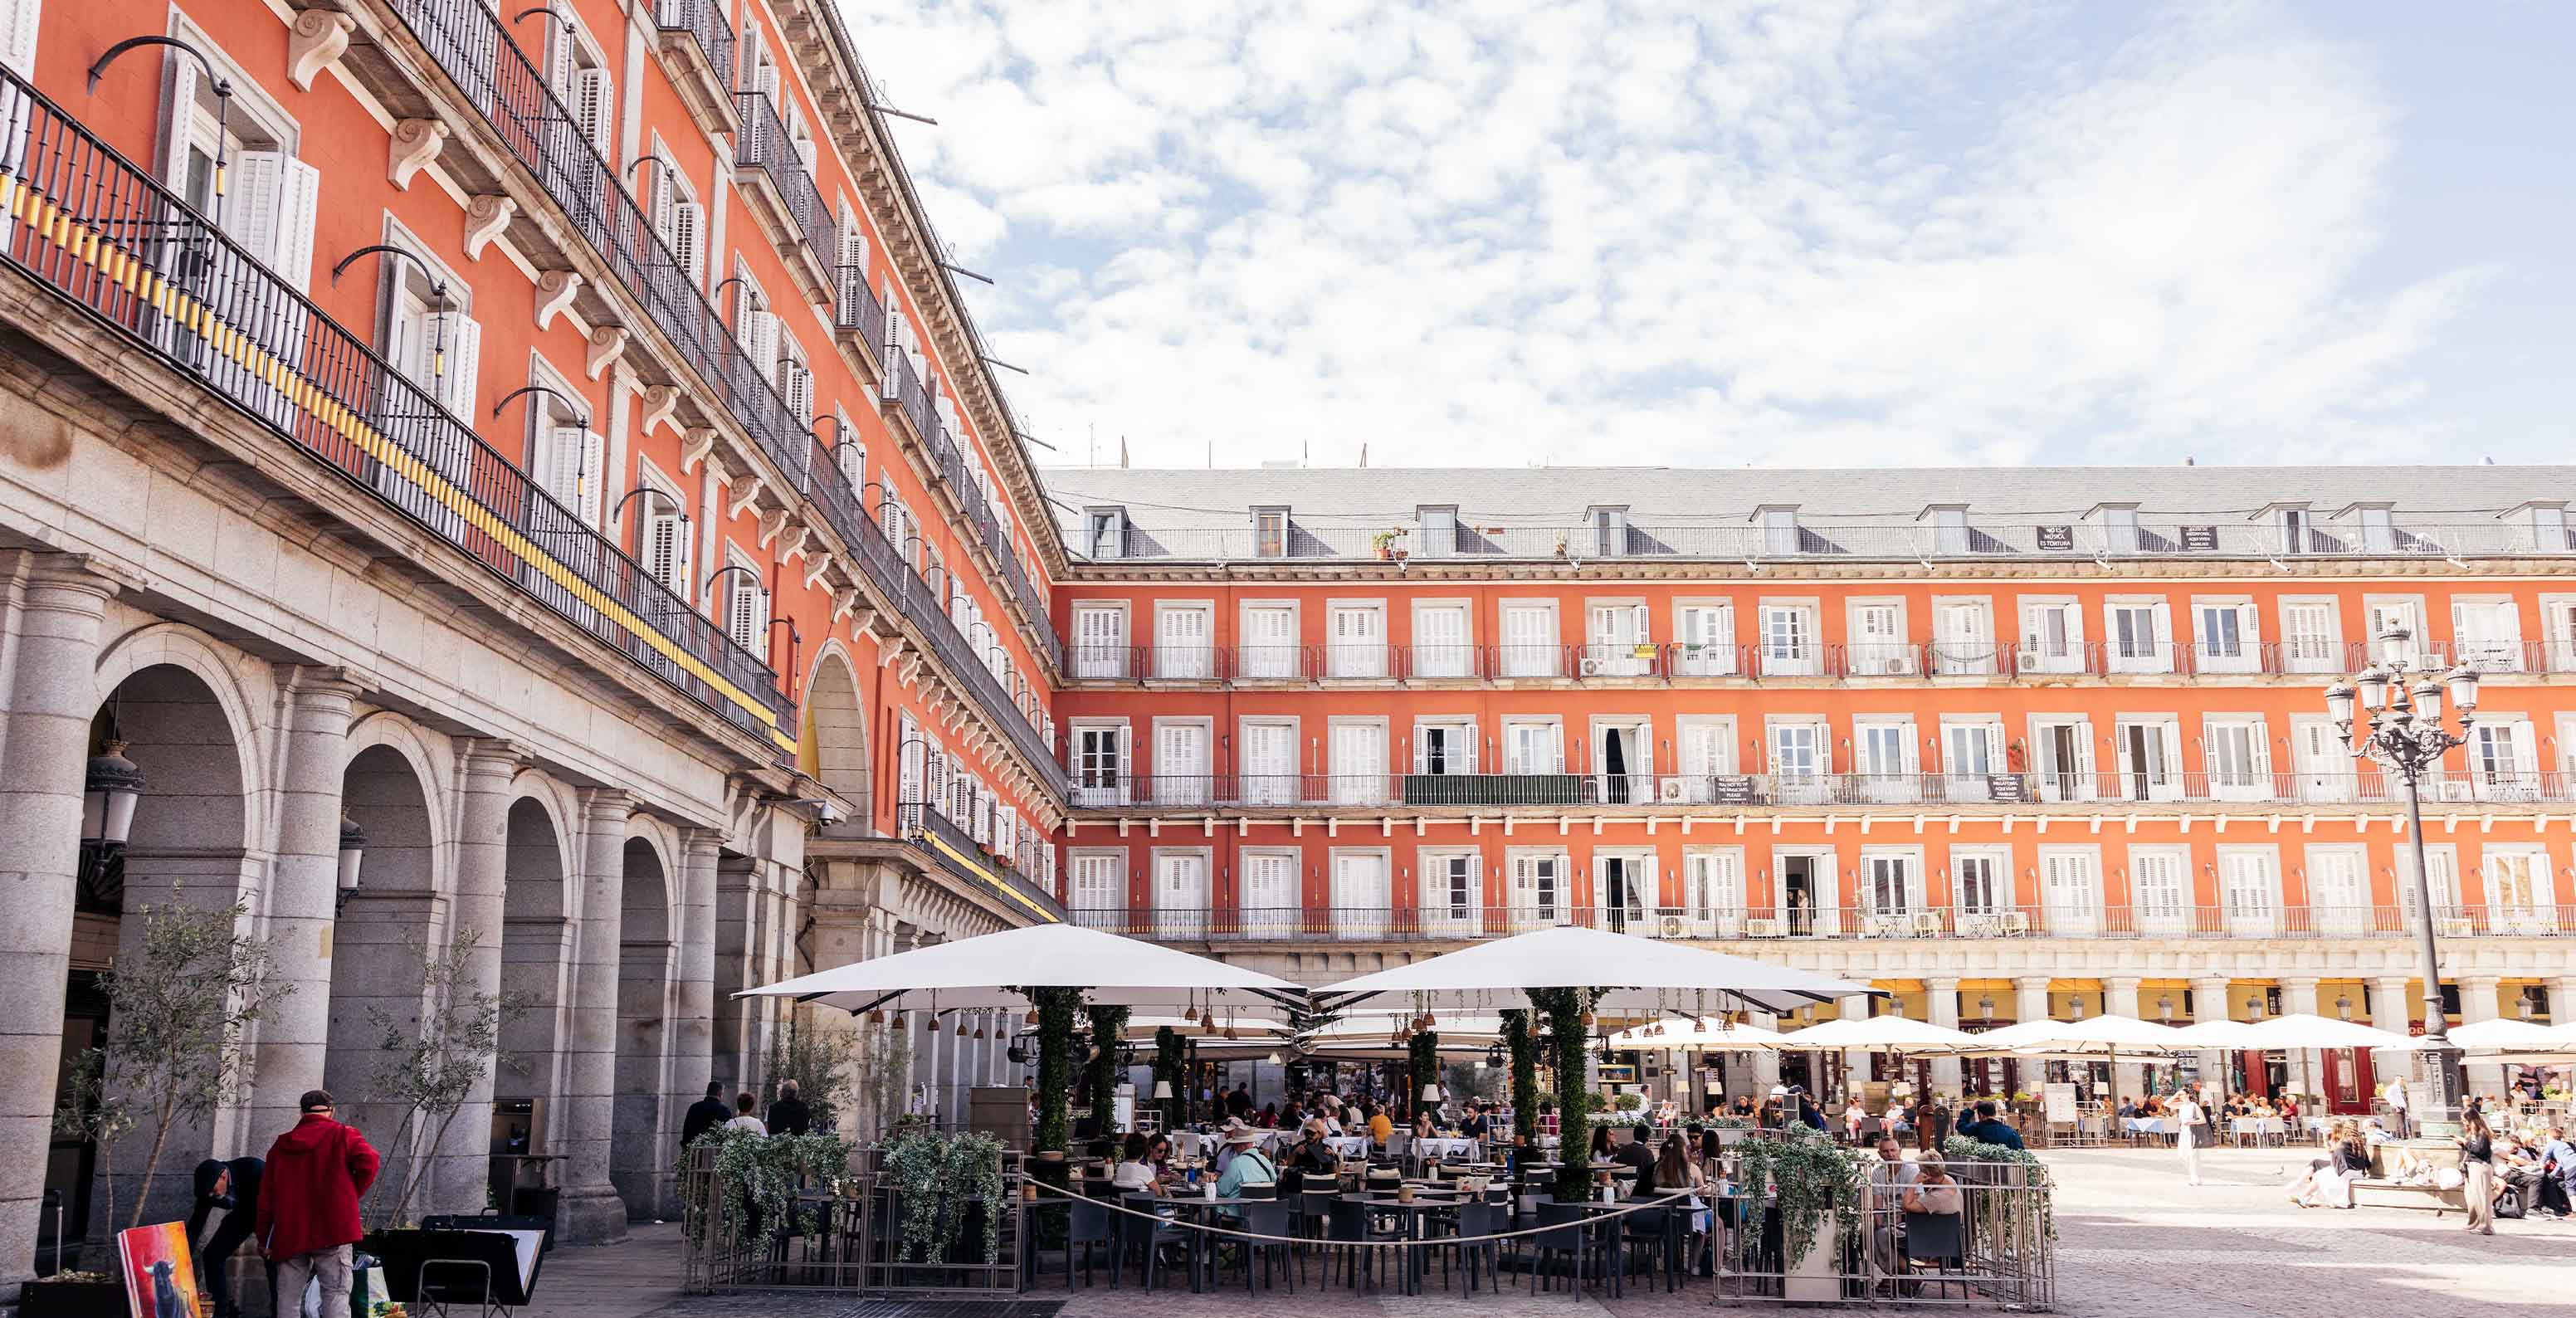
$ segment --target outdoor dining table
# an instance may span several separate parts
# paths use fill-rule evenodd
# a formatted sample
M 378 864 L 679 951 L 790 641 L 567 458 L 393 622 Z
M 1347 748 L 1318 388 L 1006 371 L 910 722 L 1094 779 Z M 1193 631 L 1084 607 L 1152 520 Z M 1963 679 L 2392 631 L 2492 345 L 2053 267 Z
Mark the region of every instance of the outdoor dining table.
M 1434 1191 L 1417 1187 L 1414 1198 L 1407 1201 L 1394 1194 L 1368 1194 L 1360 1200 L 1371 1212 L 1390 1212 L 1400 1215 L 1404 1222 L 1404 1239 L 1411 1242 L 1399 1251 L 1405 1259 L 1403 1279 L 1404 1294 L 1416 1294 L 1424 1264 L 1421 1248 L 1428 1239 L 1424 1221 L 1435 1211 L 1454 1211 L 1466 1199 L 1455 1191 Z
M 1409 1147 L 1416 1156 L 1426 1161 L 1439 1161 L 1452 1152 L 1462 1153 L 1469 1159 L 1479 1158 L 1482 1154 L 1480 1140 L 1464 1137 L 1426 1137 L 1414 1139 Z
M 2156 1135 L 2160 1136 L 2169 1133 L 2169 1128 L 2165 1119 L 2160 1117 L 2130 1117 L 2121 1119 L 2123 1132 L 2133 1134 Z
M 2258 1141 L 2266 1137 L 2286 1135 L 2286 1123 L 2278 1117 L 2238 1117 L 2230 1119 L 2230 1131 L 2241 1145 L 2249 1135 Z
M 1176 1210 L 1177 1214 L 1190 1217 L 1203 1225 L 1213 1225 L 1221 1210 L 1256 1203 L 1275 1202 L 1270 1198 L 1239 1196 L 1209 1198 L 1202 1193 L 1173 1195 L 1160 1201 Z M 1188 1268 L 1192 1293 L 1202 1293 L 1213 1281 L 1216 1260 L 1212 1237 L 1202 1229 L 1187 1232 Z
M 1341 1157 L 1365 1158 L 1369 1151 L 1370 1139 L 1366 1136 L 1327 1136 L 1324 1141 L 1325 1146 Z

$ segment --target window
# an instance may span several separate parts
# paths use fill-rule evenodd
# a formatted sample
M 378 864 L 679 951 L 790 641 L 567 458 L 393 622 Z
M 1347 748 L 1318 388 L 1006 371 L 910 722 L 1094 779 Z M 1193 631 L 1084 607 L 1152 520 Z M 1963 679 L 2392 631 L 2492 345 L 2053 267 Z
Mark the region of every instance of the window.
M 1154 676 L 1162 680 L 1201 681 L 1215 677 L 1212 643 L 1212 605 L 1205 603 L 1157 604 Z
M 2393 552 L 2397 546 L 2391 511 L 2387 506 L 2365 506 L 2357 509 L 2362 535 L 2362 547 L 2366 552 L 2377 553 Z
M 2115 554 L 2135 554 L 2141 550 L 2141 526 L 2135 505 L 2106 506 L 2101 508 L 2106 550 Z
M 736 645 L 755 656 L 763 655 L 769 623 L 767 595 L 761 587 L 762 579 L 755 561 L 737 551 L 728 555 L 728 566 L 745 568 L 746 572 L 731 572 L 724 577 L 727 605 L 727 632 Z
M 1954 897 L 1958 912 L 1963 917 L 1992 918 L 2012 906 L 2009 884 L 2010 854 L 2003 849 L 1954 847 L 1951 856 Z
M 562 10 L 549 10 L 545 51 L 550 87 L 572 116 L 572 127 L 598 156 L 610 156 L 617 117 L 613 86 L 606 59 L 575 20 L 566 19 Z
M 2217 855 L 2222 913 L 2228 932 L 2237 936 L 2269 936 L 2277 932 L 2276 912 L 2280 883 L 2276 853 L 2270 847 L 2220 847 Z
M 1076 604 L 1071 611 L 1071 628 L 1073 635 L 1073 676 L 1083 679 L 1124 679 L 1127 675 L 1127 609 L 1105 604 L 1086 605 Z
M 1655 852 L 1596 849 L 1593 855 L 1596 927 L 1619 933 L 1641 928 L 1647 911 L 1660 904 Z
M 2120 719 L 2115 722 L 2114 739 L 2123 791 L 2128 799 L 2144 801 L 2176 801 L 2182 799 L 2180 724 L 2172 718 Z
M 707 225 L 705 211 L 688 179 L 674 166 L 670 150 L 657 135 L 654 141 L 654 154 L 665 163 L 654 170 L 653 210 L 654 228 L 677 268 L 684 272 L 692 284 L 703 284 Z
M 1302 677 L 1301 648 L 1298 643 L 1298 616 L 1295 604 L 1284 602 L 1247 602 L 1243 607 L 1237 651 L 1236 677 L 1254 680 L 1284 680 Z
M 1241 776 L 1240 794 L 1243 805 L 1256 807 L 1293 805 L 1300 799 L 1298 764 L 1298 721 L 1293 718 L 1246 718 L 1239 726 L 1238 770 Z
M 1416 603 L 1413 619 L 1412 677 L 1428 679 L 1462 679 L 1475 675 L 1474 651 L 1470 641 L 1470 608 L 1465 602 L 1425 601 Z
M 2453 661 L 2487 673 L 2522 671 L 2519 610 L 2512 598 L 2454 599 L 2451 605 L 2454 643 Z
M 2003 725 L 1986 715 L 1955 718 L 1945 717 L 1941 722 L 1943 770 L 1954 779 L 1952 800 L 1982 800 L 1989 794 L 1990 778 L 2007 772 L 2003 751 Z
M 2169 671 L 2165 642 L 2171 631 L 2165 620 L 2167 606 L 2160 602 L 2115 602 L 2106 606 L 2106 630 L 2109 646 L 2109 665 L 2112 672 L 2148 673 Z
M 1501 609 L 1502 635 L 1500 666 L 1503 677 L 1554 677 L 1559 675 L 1559 632 L 1553 603 L 1504 603 Z
M 1561 923 L 1565 909 L 1563 889 L 1566 859 L 1563 853 L 1520 853 L 1510 855 L 1511 885 L 1511 915 L 1516 932 Z
M 1513 775 L 1532 776 L 1556 775 L 1562 773 L 1562 746 L 1559 723 L 1553 719 L 1506 719 L 1502 723 L 1506 759 L 1505 772 Z
M 2204 719 L 2204 740 L 2210 799 L 2225 801 L 2263 801 L 2273 798 L 2269 768 L 2269 751 L 2265 721 L 2259 717 L 2215 716 Z
M 1456 506 L 1421 506 L 1417 508 L 1417 523 L 1420 534 L 1419 553 L 1425 557 L 1447 557 L 1457 552 L 1459 537 Z
M 1330 856 L 1330 902 L 1333 912 L 1332 926 L 1338 938 L 1371 939 L 1385 937 L 1391 924 L 1392 891 L 1387 853 L 1375 850 L 1336 850 Z
M 1933 671 L 1939 675 L 1981 675 L 1996 671 L 1990 604 L 1983 600 L 1934 600 Z
M 1911 674 L 1914 670 L 1914 656 L 1908 637 L 1902 604 L 1892 602 L 1862 601 L 1850 605 L 1850 640 L 1846 647 L 1846 673 L 1857 676 L 1890 676 Z
M 2017 672 L 2075 674 L 2084 670 L 2081 614 L 2074 600 L 2024 597 L 2019 602 L 2022 638 L 2016 653 Z
M 1131 803 L 1127 781 L 1126 724 L 1075 723 L 1070 728 L 1069 756 L 1075 805 L 1092 808 L 1119 806 Z
M 1683 780 L 1685 802 L 1699 803 L 1715 799 L 1715 777 L 1737 773 L 1733 718 L 1683 715 L 1676 722 L 1677 770 Z
M 1329 611 L 1326 677 L 1346 679 L 1380 679 L 1387 676 L 1383 602 L 1331 604 Z
M 1743 851 L 1739 848 L 1695 848 L 1684 851 L 1682 871 L 1682 919 L 1688 923 L 1688 931 L 1698 937 L 1738 937 L 1746 906 Z
M 1265 508 L 1253 510 L 1254 532 L 1254 557 L 1275 558 L 1286 556 L 1288 548 L 1289 514 L 1286 508 Z
M 1089 509 L 1085 515 L 1085 544 L 1088 557 L 1096 560 L 1123 559 L 1127 524 L 1126 513 L 1123 508 Z
M 2312 549 L 2311 539 L 2310 512 L 2304 507 L 2279 507 L 2274 510 L 2274 524 L 2277 535 L 2278 552 L 2291 555 L 2307 553 Z
M 1764 553 L 1774 555 L 1792 555 L 1801 551 L 1801 539 L 1796 506 L 1767 506 L 1756 512 L 1763 530 Z
M 1380 805 L 1387 799 L 1387 728 L 1381 720 L 1332 720 L 1329 726 L 1331 802 L 1338 805 Z
M 1413 773 L 1422 776 L 1444 776 L 1467 775 L 1477 772 L 1477 738 L 1473 719 L 1465 718 L 1416 719 L 1413 737 Z
M 1211 759 L 1212 735 L 1207 721 L 1199 719 L 1156 719 L 1154 723 L 1153 802 L 1159 806 L 1202 807 L 1212 802 Z
M 2359 934 L 2369 929 L 2371 915 L 2365 849 L 2347 845 L 2319 845 L 2306 848 L 2305 872 L 2310 926 L 2319 933 Z
M 1677 609 L 1675 636 L 1676 646 L 1675 669 L 1678 674 L 1689 676 L 1721 676 L 1734 674 L 1737 670 L 1734 624 L 1731 604 L 1684 604 Z
M 1123 924 L 1126 902 L 1123 868 L 1124 852 L 1071 852 L 1068 906 L 1076 924 L 1085 927 L 1116 930 Z
M 259 90 L 260 84 L 229 64 L 221 45 L 184 19 L 174 19 L 173 34 L 216 59 L 234 90 L 230 107 L 222 106 L 196 61 L 173 54 L 162 62 L 166 68 L 162 124 L 165 183 L 200 214 L 218 219 L 225 234 L 300 293 L 309 290 L 319 186 L 319 170 L 297 158 L 294 123 Z M 23 0 L 11 14 L 10 48 L 24 46 L 32 56 L 39 3 Z M 220 161 L 226 175 L 225 196 L 217 206 L 214 186 Z
M 584 418 L 566 415 L 557 401 L 547 397 L 530 409 L 538 425 L 532 469 L 549 495 L 587 527 L 596 527 L 603 512 L 605 437 L 581 424 Z
M 2256 612 L 2252 602 L 2242 600 L 2194 600 L 2193 607 L 2195 635 L 2194 664 L 2200 671 L 2214 673 L 2251 673 L 2260 670 Z
M 1209 854 L 1202 850 L 1158 850 L 1153 853 L 1154 877 L 1153 898 L 1155 935 L 1161 938 L 1203 937 L 1209 928 Z
M 2333 601 L 2284 601 L 2281 606 L 2283 664 L 2285 671 L 2296 673 L 2338 673 L 2344 670 L 2342 645 Z
M 837 319 L 843 328 L 862 325 L 861 307 L 869 300 L 867 286 L 869 279 L 869 245 L 865 231 L 856 213 L 844 200 L 839 207 L 838 227 L 839 237 L 838 269 L 840 296 Z
M 1854 770 L 1865 778 L 1863 789 L 1868 799 L 1875 802 L 1903 802 L 1919 800 L 1919 758 L 1911 719 L 1865 718 L 1855 719 L 1853 741 L 1855 757 Z
M 1970 534 L 1967 510 L 1963 507 L 1942 507 L 1931 510 L 1933 525 L 1933 552 L 1942 555 L 1964 555 L 1970 552 Z
M 2576 528 L 2571 528 L 2565 507 L 2554 503 L 2534 503 L 2529 507 L 2528 524 L 2533 549 L 2540 552 L 2565 552 L 2576 547 Z
M 2101 932 L 2098 851 L 2090 847 L 2042 847 L 2038 855 L 2041 883 L 2042 913 L 2046 931 L 2057 936 L 2091 936 Z
M 1861 898 L 1865 905 L 1864 914 L 1880 922 L 1919 909 L 1924 905 L 1923 880 L 1920 854 L 1911 851 L 1864 849 L 1861 858 Z M 1865 926 L 1865 931 L 1884 933 L 1905 933 L 1903 926 L 1883 925 L 1876 928 Z
M 1623 557 L 1628 551 L 1627 509 L 1623 506 L 1613 507 L 1595 507 L 1587 510 L 1586 521 L 1593 557 Z
M 1583 676 L 1643 676 L 1653 671 L 1652 647 L 1647 606 L 1642 603 L 1592 603 L 1587 609 L 1588 641 L 1581 672 Z
M 2425 880 L 2429 888 L 2438 930 L 2447 933 L 2465 933 L 2456 848 L 2449 844 L 2428 844 L 2425 849 Z M 2412 847 L 2399 846 L 2394 849 L 2400 905 L 2411 920 L 2419 910 L 2416 875 Z M 2445 927 L 2445 922 L 2457 922 L 2458 928 Z
M 640 554 L 645 570 L 685 606 L 694 596 L 689 570 L 693 548 L 685 502 L 681 498 L 677 487 L 648 463 L 639 463 L 639 485 L 659 492 L 639 497 L 642 505 L 639 536 Z
M 1254 936 L 1283 937 L 1297 934 L 1303 925 L 1299 875 L 1300 854 L 1292 850 L 1246 850 L 1242 853 L 1243 879 L 1237 907 L 1245 932 Z
M 1815 634 L 1815 606 L 1802 604 L 1764 604 L 1761 608 L 1761 652 L 1764 676 L 1815 675 L 1820 672 Z
M 1652 761 L 1653 739 L 1650 725 L 1641 719 L 1594 717 L 1591 726 L 1596 799 L 1609 804 L 1650 804 L 1656 797 Z
M 1476 937 L 1482 934 L 1481 853 L 1474 851 L 1427 851 L 1421 852 L 1419 898 L 1425 934 L 1438 937 Z
M 1782 718 L 1767 725 L 1770 767 L 1776 798 L 1783 803 L 1812 803 L 1822 801 L 1827 793 L 1826 775 L 1830 772 L 1829 730 L 1823 722 Z
M 2576 599 L 2544 597 L 2542 605 L 2548 666 L 2551 672 L 2576 672 Z
M 2534 801 L 2541 798 L 2535 729 L 2529 720 L 2520 718 L 2485 718 L 2471 725 L 2465 752 L 2479 799 L 2493 801 Z
M 2498 931 L 2529 936 L 2556 932 L 2551 919 L 2554 903 L 2549 857 L 2545 850 L 2536 847 L 2488 845 L 2483 852 L 2484 879 L 2494 924 Z
M 2061 716 L 2040 716 L 2030 719 L 2030 762 L 2041 800 L 2053 802 L 2085 801 L 2096 796 L 2094 747 L 2088 718 Z
M 2379 662 L 2386 658 L 2392 643 L 2388 638 L 2395 632 L 2405 633 L 2402 641 L 2393 642 L 2395 656 L 2407 666 L 2413 667 L 2424 653 L 2427 639 L 2422 622 L 2422 607 L 2420 599 L 2409 597 L 2380 597 L 2366 600 L 2369 625 L 2366 641 L 2369 662 Z
M 2129 854 L 2131 898 L 2136 931 L 2143 934 L 2178 934 L 2189 928 L 2192 903 L 2188 873 L 2189 853 L 2181 847 L 2131 847 Z

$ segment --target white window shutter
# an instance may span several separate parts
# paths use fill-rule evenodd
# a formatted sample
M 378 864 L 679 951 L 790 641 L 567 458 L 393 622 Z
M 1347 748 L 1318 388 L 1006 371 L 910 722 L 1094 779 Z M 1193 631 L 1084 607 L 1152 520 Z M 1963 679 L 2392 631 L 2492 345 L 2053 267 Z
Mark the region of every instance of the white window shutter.
M 868 261 L 868 246 L 867 239 L 856 218 L 844 210 L 840 264 L 856 271 L 858 278 L 864 283 Z
M 697 202 L 682 201 L 673 205 L 671 246 L 675 263 L 687 273 L 692 285 L 703 279 L 701 251 L 705 224 L 703 207 Z
M 458 311 L 432 314 L 427 327 L 434 354 L 443 343 L 444 370 L 438 376 L 438 402 L 471 425 L 477 396 L 480 331 L 479 323 Z
M 795 144 L 804 169 L 810 176 L 817 172 L 819 153 L 817 140 L 808 135 L 796 137 Z
M 572 99 L 574 74 L 576 66 L 574 37 L 560 19 L 548 14 L 547 29 L 550 35 L 548 43 L 548 82 L 558 99 L 568 101 Z
M 685 549 L 686 523 L 674 513 L 656 510 L 647 523 L 644 548 L 645 566 L 648 574 L 685 600 L 687 593 L 681 571 Z M 665 500 L 653 499 L 657 507 L 668 508 Z
M 173 54 L 165 61 L 169 70 L 163 118 L 166 153 L 163 165 L 163 181 L 174 191 L 185 190 L 189 146 L 193 136 L 193 118 L 201 77 L 196 62 Z M 16 7 L 10 17 L 8 33 L 13 67 L 31 81 L 38 0 L 12 0 Z M 26 64 L 15 63 L 15 56 L 23 37 L 28 58 Z
M 595 528 L 599 525 L 603 510 L 605 489 L 605 437 L 596 431 L 580 431 L 579 436 L 579 497 L 575 508 L 584 525 Z
M 285 183 L 285 156 L 278 152 L 244 152 L 230 167 L 229 193 L 222 208 L 223 226 L 227 234 L 254 258 L 273 269 L 277 263 L 277 235 Z
M 779 319 L 769 312 L 755 310 L 749 314 L 747 326 L 750 332 L 745 346 L 755 370 L 764 379 L 775 380 L 779 353 Z
M 282 160 L 283 177 L 275 223 L 276 245 L 273 269 L 297 293 L 309 292 L 320 179 L 318 168 L 288 156 Z
M 540 477 L 545 490 L 567 510 L 579 510 L 583 467 L 584 431 L 573 426 L 552 426 L 547 431 Z
M 607 70 L 593 68 L 578 71 L 573 80 L 573 111 L 581 131 L 604 156 L 608 153 L 615 108 L 613 87 Z

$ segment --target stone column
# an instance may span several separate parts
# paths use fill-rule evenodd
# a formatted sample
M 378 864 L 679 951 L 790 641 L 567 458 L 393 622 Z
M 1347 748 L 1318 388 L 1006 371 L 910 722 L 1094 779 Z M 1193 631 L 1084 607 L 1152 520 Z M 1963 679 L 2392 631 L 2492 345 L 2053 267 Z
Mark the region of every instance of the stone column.
M 2195 1022 L 2228 1019 L 2228 1005 L 2228 991 L 2232 980 L 2224 976 L 2203 976 L 2192 979 L 2192 1007 Z M 2227 1088 L 2224 1049 L 2201 1049 L 2198 1063 L 2203 1084 L 2216 1086 L 2222 1093 Z
M 1960 1020 L 1958 982 L 1955 977 L 1925 979 L 1929 1023 L 1956 1030 Z M 1946 1097 L 1954 1099 L 1962 1092 L 1963 1072 L 1961 1060 L 1954 1056 L 1939 1056 L 1931 1060 L 1931 1078 L 1934 1089 Z
M 2137 977 L 2106 977 L 2102 979 L 2105 1013 L 2147 1019 L 2141 1009 L 2140 994 L 2141 979 Z M 2137 1097 L 2145 1092 L 2145 1072 L 2143 1064 L 2135 1061 L 2122 1060 L 2115 1063 L 2110 1107 L 2115 1111 L 2120 1097 Z
M 2498 976 L 2456 976 L 2462 1006 L 2461 1023 L 2465 1025 L 2495 1019 L 2500 1015 L 2498 996 L 2500 981 Z M 2470 1094 L 2493 1097 L 2502 1095 L 2504 1087 L 2504 1070 L 2501 1064 L 2490 1062 L 2472 1062 L 2463 1066 L 2464 1084 Z
M 2300 1093 L 2313 1099 L 2321 1093 L 2324 1070 L 2320 1049 L 2296 1049 L 2288 1051 L 2290 1077 Z M 2318 980 L 2311 976 L 2296 977 L 2282 976 L 2281 981 L 2284 1014 L 2318 1015 Z
M 622 790 L 595 788 L 584 790 L 578 843 L 581 865 L 572 1008 L 568 1014 L 565 1090 L 555 1146 L 565 1156 L 558 1235 L 575 1244 L 613 1243 L 626 1237 L 627 1208 L 609 1178 L 610 1150 L 614 1123 L 615 1043 L 622 933 L 623 850 L 631 800 Z
M 0 752 L 0 892 L 5 892 L 9 918 L 0 921 L 0 1073 L 14 1078 L 0 1089 L 0 1291 L 11 1293 L 32 1274 L 60 1058 L 89 735 L 98 704 L 96 689 L 102 615 L 116 584 L 66 555 L 31 555 L 0 581 L 0 617 L 12 622 L 15 654 Z
M 2048 990 L 2051 976 L 2014 976 L 2016 1023 L 2050 1019 Z
M 714 1056 L 714 984 L 716 960 L 715 921 L 719 835 L 709 828 L 684 829 L 678 881 L 681 900 L 677 955 L 676 1019 L 672 1037 L 672 1087 L 685 1103 L 695 1103 L 711 1080 Z
M 459 800 L 453 937 L 474 939 L 466 960 L 468 974 L 453 987 L 460 1000 L 469 994 L 495 996 L 500 994 L 508 818 L 512 802 L 511 781 L 524 753 L 507 742 L 481 738 L 457 739 Z M 425 1211 L 434 1213 L 477 1212 L 484 1206 L 490 1181 L 491 1121 L 495 1059 L 490 1059 L 441 1139 Z
M 323 1085 L 328 1046 L 343 787 L 348 760 L 347 735 L 360 684 L 341 670 L 291 666 L 279 674 L 289 693 L 282 775 L 277 795 L 277 843 L 267 891 L 265 930 L 275 962 L 275 982 L 293 989 L 282 998 L 272 997 L 257 1025 L 247 1145 L 258 1149 L 298 1123 L 300 1095 Z

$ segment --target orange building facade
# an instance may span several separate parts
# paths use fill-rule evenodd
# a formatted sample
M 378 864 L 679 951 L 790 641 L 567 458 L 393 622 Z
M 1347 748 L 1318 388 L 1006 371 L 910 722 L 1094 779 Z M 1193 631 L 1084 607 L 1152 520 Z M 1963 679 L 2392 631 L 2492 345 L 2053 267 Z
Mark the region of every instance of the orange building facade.
M 2468 741 L 2423 788 L 2430 876 L 2455 1017 L 2535 1016 L 2569 1000 L 2576 724 L 2576 596 L 2563 498 L 2576 488 L 2570 469 L 2178 469 L 1857 472 L 1663 471 L 1058 471 L 1049 480 L 1078 560 L 1061 588 L 1070 682 L 1060 701 L 1075 811 L 1065 842 L 1066 900 L 1074 920 L 1215 949 L 1315 983 L 1451 941 L 1570 921 L 1703 942 L 1872 981 L 1918 1018 L 1974 1024 L 2108 1010 L 2153 1019 L 2300 1010 L 2420 1027 L 2404 812 L 2396 781 L 2343 746 L 2321 688 L 2364 665 L 2368 638 L 2402 628 L 2407 663 L 2436 675 L 2464 663 L 2484 679 Z M 2271 1084 L 2327 1088 L 2324 1060 Z M 2346 1063 L 2333 1085 L 2349 1103 L 2366 1084 Z

